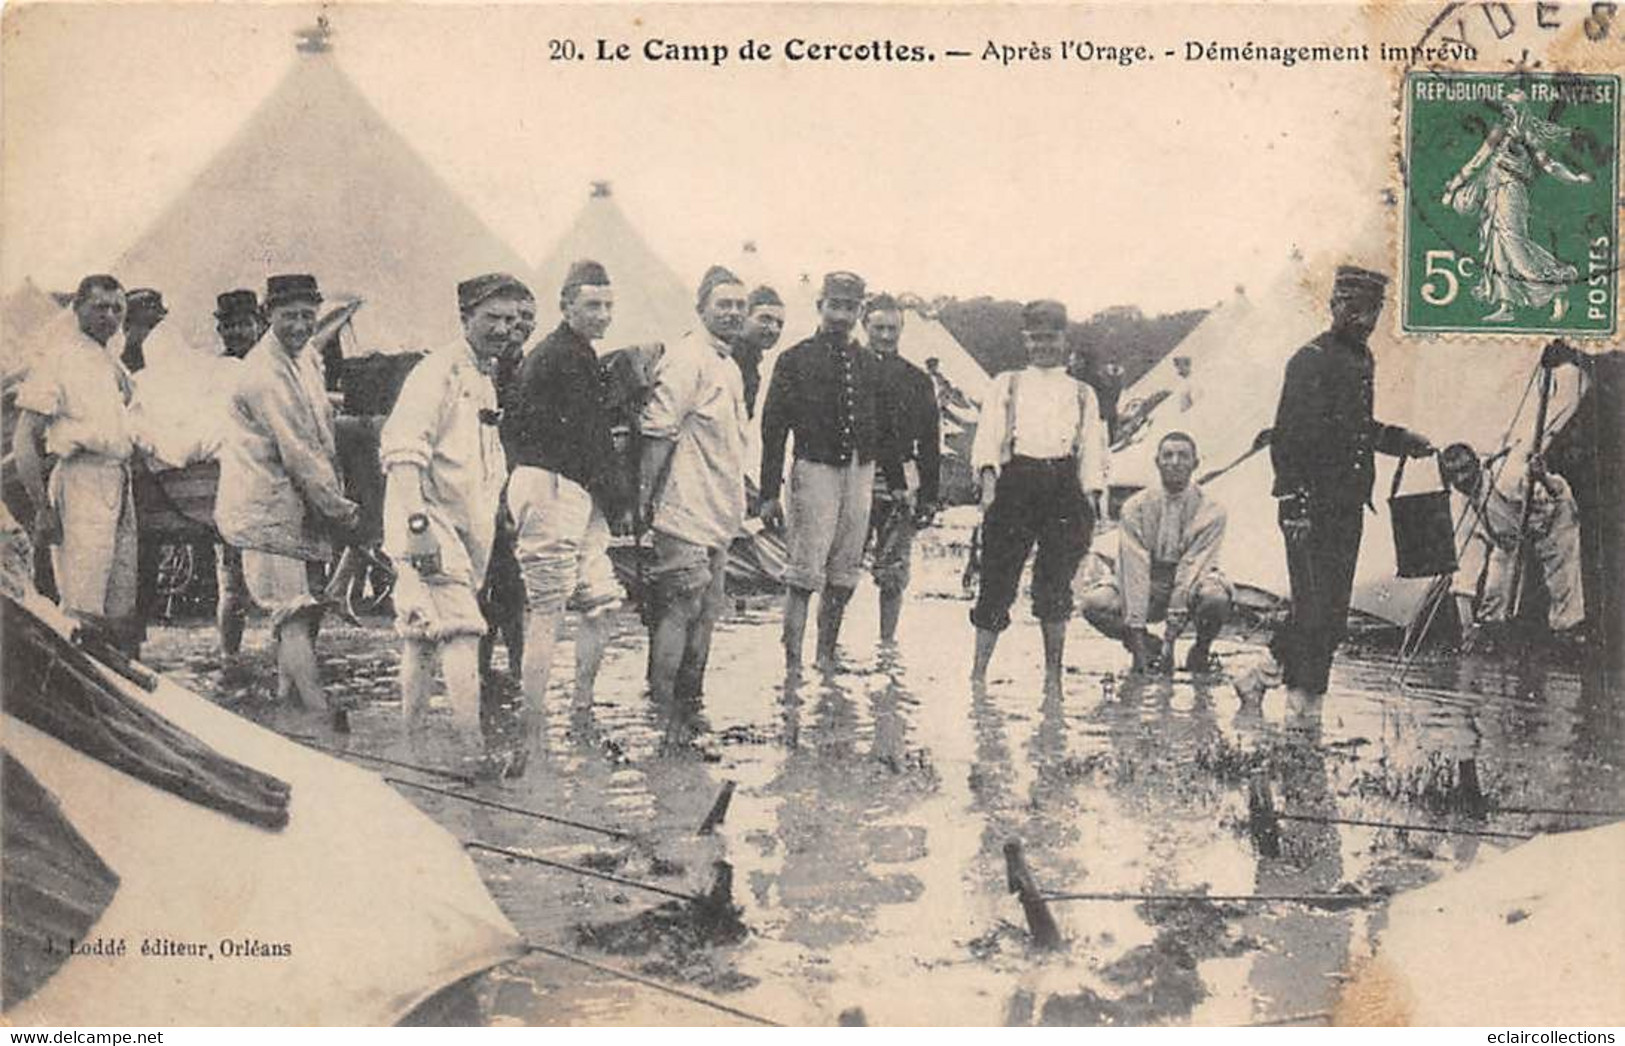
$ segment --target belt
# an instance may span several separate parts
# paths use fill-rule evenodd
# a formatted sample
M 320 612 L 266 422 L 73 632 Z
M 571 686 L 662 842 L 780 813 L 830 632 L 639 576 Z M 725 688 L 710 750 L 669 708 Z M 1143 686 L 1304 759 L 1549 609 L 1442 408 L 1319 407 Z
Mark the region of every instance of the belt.
M 1071 456 L 1067 456 L 1048 458 L 1038 458 L 1017 454 L 1013 454 L 1006 467 L 1051 468 L 1070 467 L 1075 464 L 1075 459 Z

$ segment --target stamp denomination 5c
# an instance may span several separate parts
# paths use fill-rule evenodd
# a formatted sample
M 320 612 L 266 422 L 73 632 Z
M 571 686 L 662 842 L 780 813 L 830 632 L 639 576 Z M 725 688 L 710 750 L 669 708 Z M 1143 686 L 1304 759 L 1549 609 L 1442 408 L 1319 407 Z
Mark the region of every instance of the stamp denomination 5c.
M 1522 72 L 1494 74 L 1429 71 L 1410 74 L 1405 83 L 1405 199 L 1403 325 L 1406 332 L 1513 332 L 1605 335 L 1614 332 L 1618 313 L 1619 80 L 1616 76 Z

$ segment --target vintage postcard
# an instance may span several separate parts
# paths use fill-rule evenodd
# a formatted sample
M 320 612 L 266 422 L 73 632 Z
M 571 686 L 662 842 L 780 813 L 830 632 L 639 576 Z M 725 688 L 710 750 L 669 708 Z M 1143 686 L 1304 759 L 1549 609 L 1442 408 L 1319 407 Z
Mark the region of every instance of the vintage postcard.
M 1487 1026 L 1505 1042 L 1596 1042 L 1625 1020 L 1625 741 L 1620 190 L 1625 14 L 1613 2 L 1111 2 L 1070 4 L 10 3 L 0 18 L 0 347 L 5 405 L 1 1021 L 17 1026 L 410 1025 Z

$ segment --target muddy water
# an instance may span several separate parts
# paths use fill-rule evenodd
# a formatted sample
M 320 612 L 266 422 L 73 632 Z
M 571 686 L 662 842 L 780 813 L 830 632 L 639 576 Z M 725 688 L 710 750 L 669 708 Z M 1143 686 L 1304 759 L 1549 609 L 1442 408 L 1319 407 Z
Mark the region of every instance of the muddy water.
M 456 835 L 693 895 L 711 890 L 720 860 L 732 871 L 734 911 L 702 909 L 636 888 L 475 852 L 470 856 L 513 923 L 531 941 L 686 988 L 782 1023 L 827 1024 L 860 1015 L 871 1024 L 1230 1024 L 1307 1017 L 1329 1010 L 1345 970 L 1369 951 L 1382 907 L 1053 901 L 1067 949 L 1050 955 L 1031 948 L 1019 904 L 1006 890 L 1004 843 L 1017 839 L 1045 892 L 1366 893 L 1409 889 L 1515 841 L 1283 819 L 1277 857 L 1261 857 L 1248 828 L 1247 780 L 1262 771 L 1282 812 L 1518 832 L 1596 822 L 1550 815 L 1496 815 L 1475 823 L 1460 812 L 1459 764 L 1471 759 L 1490 803 L 1563 808 L 1625 804 L 1618 723 L 1562 668 L 1466 660 L 1413 667 L 1401 693 L 1392 662 L 1348 659 L 1321 707 L 1288 707 L 1279 691 L 1248 712 L 1222 681 L 1127 679 L 1122 650 L 1075 622 L 1063 687 L 1044 693 L 1037 627 L 1017 614 L 985 689 L 969 686 L 970 633 L 954 560 L 925 547 L 896 648 L 877 649 L 873 590 L 861 588 L 850 615 L 841 667 L 785 679 L 773 600 L 745 603 L 718 628 L 703 709 L 677 722 L 651 708 L 642 685 L 644 645 L 636 618 L 624 616 L 590 708 L 570 701 L 570 642 L 561 642 L 544 751 L 519 783 L 455 789 L 636 834 L 631 842 L 478 807 L 406 787 L 401 792 Z M 538 953 L 490 972 L 444 998 L 429 1019 L 489 1023 L 733 1023 L 737 1018 Z M 425 743 L 405 740 L 394 685 L 395 645 L 384 621 L 364 629 L 327 628 L 322 643 L 325 678 L 365 700 L 350 738 L 323 741 L 423 765 L 444 764 L 454 753 L 445 721 Z M 314 730 L 265 708 L 271 665 L 260 652 L 222 669 L 208 628 L 160 629 L 147 657 L 201 692 L 286 729 Z M 697 833 L 726 779 L 738 784 L 726 821 L 711 835 Z M 1238 639 L 1218 648 L 1232 666 L 1252 650 Z M 429 775 L 390 769 L 398 777 L 447 787 Z M 697 746 L 664 745 L 673 734 L 697 734 Z

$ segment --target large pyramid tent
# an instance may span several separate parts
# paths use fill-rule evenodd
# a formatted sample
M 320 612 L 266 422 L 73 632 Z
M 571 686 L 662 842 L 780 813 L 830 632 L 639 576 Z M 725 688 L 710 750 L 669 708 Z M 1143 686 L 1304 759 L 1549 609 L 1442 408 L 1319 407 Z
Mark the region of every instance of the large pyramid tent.
M 268 273 L 306 271 L 316 274 L 329 300 L 360 296 L 368 303 L 356 319 L 357 339 L 364 350 L 430 349 L 458 336 L 455 284 L 473 274 L 504 269 L 524 278 L 529 267 L 440 179 L 359 92 L 327 50 L 303 51 L 287 75 L 210 164 L 120 259 L 113 269 L 128 286 L 147 285 L 162 289 L 179 334 L 194 344 L 212 344 L 215 294 L 239 286 L 262 288 Z
M 1166 404 L 1157 410 L 1137 440 L 1112 455 L 1111 480 L 1114 486 L 1137 487 L 1155 484 L 1154 445 L 1163 433 L 1177 429 L 1192 433 L 1199 445 L 1202 472 L 1225 470 L 1205 484 L 1207 492 L 1226 506 L 1230 516 L 1222 566 L 1234 581 L 1274 597 L 1288 595 L 1284 553 L 1271 494 L 1273 472 L 1267 449 L 1250 453 L 1258 434 L 1272 425 L 1287 360 L 1298 348 L 1327 327 L 1331 272 L 1342 258 L 1321 258 L 1314 265 L 1294 256 L 1264 294 L 1252 296 L 1247 309 L 1218 309 L 1191 334 L 1195 403 L 1183 413 Z M 1461 440 L 1486 455 L 1506 447 L 1520 468 L 1532 441 L 1542 339 L 1493 336 L 1469 339 L 1401 338 L 1388 311 L 1369 341 L 1376 360 L 1375 414 L 1379 420 L 1418 431 L 1439 447 Z M 1367 514 L 1353 602 L 1354 609 L 1395 625 L 1409 625 L 1429 586 L 1429 579 L 1398 580 L 1387 505 L 1396 459 L 1378 456 L 1373 512 Z M 1578 369 L 1556 370 L 1547 424 L 1552 433 L 1573 413 L 1584 387 Z M 1404 492 L 1439 488 L 1437 468 L 1431 460 L 1413 462 L 1404 473 Z M 1380 248 L 1347 256 L 1355 260 L 1381 258 Z
M 545 328 L 549 329 L 557 314 L 549 311 L 573 261 L 591 259 L 605 265 L 615 289 L 614 320 L 598 349 L 605 352 L 627 345 L 674 341 L 699 323 L 694 307 L 693 290 L 652 250 L 615 201 L 609 182 L 594 182 L 590 195 L 574 221 L 535 269 L 538 281 L 535 285 Z

